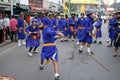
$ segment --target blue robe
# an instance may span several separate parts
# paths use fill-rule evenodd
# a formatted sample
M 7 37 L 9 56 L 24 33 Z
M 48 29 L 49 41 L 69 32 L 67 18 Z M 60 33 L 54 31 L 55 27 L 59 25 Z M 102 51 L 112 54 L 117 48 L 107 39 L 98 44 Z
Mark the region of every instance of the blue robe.
M 68 35 L 67 24 L 67 22 L 65 18 L 60 18 L 62 19 L 59 19 L 58 23 L 59 29 L 66 37 Z
M 44 17 L 46 18 L 43 18 L 43 25 L 46 26 L 47 26 L 49 22 L 49 18 L 48 17 Z
M 53 26 L 54 28 L 54 23 L 52 19 L 49 19 L 48 24 L 48 26 L 54 29 Z
M 53 22 L 54 30 L 57 31 L 58 29 L 58 20 L 56 18 L 52 18 Z
M 80 18 L 78 19 L 77 30 L 78 30 L 77 34 L 78 40 L 83 34 L 84 36 L 85 30 L 85 18 Z
M 115 28 L 114 26 L 115 30 L 115 34 L 114 45 L 116 47 L 120 47 L 120 36 L 118 39 L 118 33 L 120 33 L 120 23 L 118 23 L 118 19 L 115 24 Z
M 70 35 L 74 35 L 75 34 L 75 30 L 77 26 L 77 23 L 75 19 L 71 18 L 69 18 L 68 21 L 69 29 L 69 33 Z
M 112 40 L 114 40 L 115 36 L 115 32 L 114 29 L 116 21 L 116 19 L 115 18 L 111 18 L 108 25 L 109 25 L 110 29 L 109 27 L 109 38 Z
M 40 45 L 40 31 L 37 27 L 37 25 L 35 29 L 33 29 L 32 25 L 31 25 L 27 27 L 26 30 L 27 34 L 29 32 L 38 32 L 34 34 L 34 33 L 30 35 L 27 36 L 26 41 L 26 45 L 27 49 L 29 47 L 39 47 Z
M 54 24 L 53 19 L 49 19 L 48 17 L 45 17 L 43 25 L 46 26 L 48 26 L 52 28 L 54 27 Z
M 26 36 L 24 32 L 24 19 L 20 18 L 18 18 L 18 26 L 17 24 L 18 30 L 18 39 L 25 39 Z M 18 29 L 21 28 L 21 30 Z
M 93 27 L 93 22 L 91 18 L 87 17 L 85 19 L 85 31 L 83 35 L 79 38 L 79 42 L 87 42 L 89 44 L 93 43 L 92 42 L 92 34 L 90 37 L 89 33 L 93 34 L 92 33 Z
M 102 36 L 102 32 L 101 30 L 102 24 L 102 19 L 101 21 L 97 21 L 97 24 L 96 22 L 95 26 L 97 30 L 95 34 L 96 36 L 95 35 L 96 39 L 99 38 L 103 37 Z
M 47 59 L 58 60 L 58 51 L 55 45 L 53 46 L 43 46 L 42 49 L 41 54 L 41 58 L 42 60 Z M 42 32 L 43 38 L 44 45 L 45 44 L 53 43 L 53 45 L 56 39 L 55 36 L 58 34 L 56 33 L 58 32 L 54 31 L 55 30 L 50 27 L 45 27 L 47 28 L 44 28 Z
M 41 21 L 43 24 L 44 26 L 44 18 L 45 20 L 44 16 L 42 19 L 41 17 Z

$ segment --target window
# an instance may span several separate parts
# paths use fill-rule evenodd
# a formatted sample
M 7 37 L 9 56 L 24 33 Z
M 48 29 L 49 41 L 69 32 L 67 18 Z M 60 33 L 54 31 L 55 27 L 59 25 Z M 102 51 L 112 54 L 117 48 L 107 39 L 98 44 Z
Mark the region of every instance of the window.
M 11 2 L 11 0 L 8 0 L 8 2 Z

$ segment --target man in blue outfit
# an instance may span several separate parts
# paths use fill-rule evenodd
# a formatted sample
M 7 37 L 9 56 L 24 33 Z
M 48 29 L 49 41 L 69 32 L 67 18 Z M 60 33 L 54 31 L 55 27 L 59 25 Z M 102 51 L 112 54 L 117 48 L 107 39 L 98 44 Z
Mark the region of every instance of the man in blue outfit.
M 77 45 L 82 41 L 79 42 L 79 38 L 83 35 L 84 35 L 85 31 L 85 22 L 84 13 L 81 13 L 81 18 L 78 18 L 77 29 L 77 36 L 78 40 Z
M 92 41 L 92 37 L 93 25 L 94 22 L 92 17 L 92 13 L 90 11 L 88 14 L 87 12 L 87 17 L 85 19 L 85 23 L 84 34 L 79 38 L 79 42 L 82 42 L 81 46 L 80 44 L 79 52 L 82 53 L 83 48 L 86 43 L 87 43 L 87 53 L 90 55 L 94 53 L 92 53 L 90 48 L 91 48 Z
M 116 15 L 117 14 L 113 13 L 112 17 L 109 22 L 108 27 L 109 25 L 108 29 L 109 27 L 109 38 L 111 39 L 110 44 L 106 47 L 112 47 L 113 46 L 113 42 L 115 37 L 115 26 L 117 19 L 116 20 Z
M 59 29 L 65 36 L 66 38 L 68 34 L 67 22 L 65 18 L 64 19 L 64 14 L 61 14 L 61 17 L 58 22 Z M 61 39 L 61 42 L 66 41 L 68 40 L 66 39 Z
M 71 38 L 72 36 L 72 41 L 74 37 L 75 40 L 76 36 L 76 29 L 77 23 L 76 18 L 74 13 L 72 13 L 71 16 L 72 17 L 68 19 L 69 31 L 69 38 Z
M 57 39 L 58 38 L 64 37 L 64 35 L 59 31 L 55 31 L 51 26 L 47 25 L 48 26 L 44 26 L 42 31 L 43 39 L 44 44 L 42 48 L 41 55 L 40 67 L 41 71 L 44 67 L 43 64 L 44 66 L 44 61 L 46 58 L 47 62 L 48 63 L 50 59 L 51 59 L 54 65 L 55 79 L 56 80 L 60 80 L 59 74 L 58 71 L 58 52 L 55 42 Z M 50 14 L 49 18 L 51 16 Z
M 23 43 L 24 46 L 25 44 L 25 40 L 24 40 L 26 36 L 25 34 L 25 30 L 24 19 L 24 15 L 22 11 L 20 14 L 20 18 L 18 18 L 18 26 L 17 24 L 18 30 L 18 44 L 19 48 Z M 21 43 L 22 40 L 22 44 Z
M 116 17 L 117 21 L 115 25 L 114 24 L 115 28 L 115 35 L 114 44 L 115 50 L 114 48 L 114 53 L 113 57 L 117 57 L 118 55 L 118 49 L 120 46 L 120 11 L 119 11 L 115 14 L 117 14 L 117 19 Z
M 97 43 L 97 40 L 99 44 L 102 44 L 101 38 L 102 36 L 102 29 L 101 31 L 102 24 L 102 20 L 100 15 L 98 15 L 98 17 L 97 21 L 95 25 L 94 38 L 95 38 L 94 43 Z
M 40 46 L 40 29 L 38 28 L 39 24 L 38 24 L 38 20 L 37 19 L 32 19 L 32 24 L 30 25 L 26 28 L 26 32 L 28 35 L 26 39 L 26 48 L 29 48 L 28 54 L 30 56 L 34 55 L 32 54 L 32 49 L 33 49 L 33 53 L 36 53 L 36 50 Z M 34 48 L 34 49 L 33 48 Z

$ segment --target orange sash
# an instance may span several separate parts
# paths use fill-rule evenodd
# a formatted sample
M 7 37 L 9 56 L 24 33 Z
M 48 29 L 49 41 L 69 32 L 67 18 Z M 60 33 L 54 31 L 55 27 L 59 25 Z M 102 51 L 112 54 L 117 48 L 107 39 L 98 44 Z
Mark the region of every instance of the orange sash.
M 82 26 L 78 26 L 78 29 L 84 29 L 86 28 Z
M 33 36 L 33 39 L 37 40 L 35 39 L 37 39 L 37 35 L 35 33 Z
M 53 43 L 48 43 L 46 44 L 42 45 L 44 46 L 55 46 L 57 44 Z

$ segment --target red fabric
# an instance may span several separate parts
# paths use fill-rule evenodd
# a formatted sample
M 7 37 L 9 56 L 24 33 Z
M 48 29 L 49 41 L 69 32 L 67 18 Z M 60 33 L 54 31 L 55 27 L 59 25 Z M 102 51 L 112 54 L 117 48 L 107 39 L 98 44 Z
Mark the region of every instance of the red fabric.
M 13 18 L 10 20 L 10 30 L 12 31 L 16 31 L 17 29 L 17 25 L 18 23 L 17 19 Z
M 28 16 L 27 18 L 27 22 L 30 26 L 30 18 L 32 17 Z

